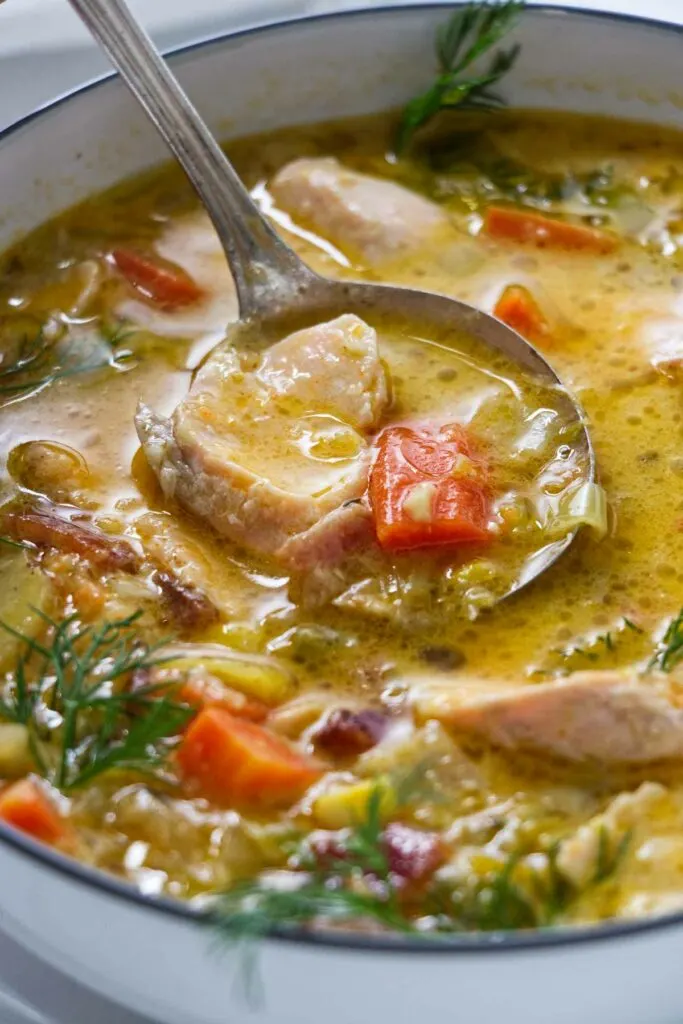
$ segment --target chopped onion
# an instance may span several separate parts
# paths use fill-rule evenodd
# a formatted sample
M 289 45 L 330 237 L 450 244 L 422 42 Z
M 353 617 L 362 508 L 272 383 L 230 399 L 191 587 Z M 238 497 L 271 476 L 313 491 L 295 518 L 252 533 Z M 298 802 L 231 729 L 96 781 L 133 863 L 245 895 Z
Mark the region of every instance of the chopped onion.
M 561 527 L 563 531 L 570 532 L 581 526 L 588 526 L 600 540 L 607 534 L 608 526 L 607 500 L 604 489 L 598 484 L 590 482 L 586 482 L 570 495 L 566 503 L 562 503 L 561 512 L 552 523 L 554 531 Z
M 159 651 L 164 668 L 176 668 L 190 672 L 196 671 L 208 673 L 238 691 L 272 705 L 279 704 L 291 696 L 296 688 L 296 679 L 288 666 L 271 657 L 238 652 L 217 644 L 174 643 Z

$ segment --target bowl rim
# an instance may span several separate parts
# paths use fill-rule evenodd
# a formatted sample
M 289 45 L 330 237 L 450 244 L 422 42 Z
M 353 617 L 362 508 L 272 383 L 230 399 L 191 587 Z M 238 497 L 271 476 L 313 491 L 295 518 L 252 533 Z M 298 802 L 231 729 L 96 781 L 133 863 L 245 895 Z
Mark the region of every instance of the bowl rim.
M 264 939 L 296 945 L 385 954 L 455 954 L 519 953 L 635 938 L 653 932 L 660 932 L 683 924 L 683 911 L 675 911 L 664 915 L 636 920 L 617 920 L 601 924 L 519 931 L 503 931 L 442 936 L 366 935 L 361 933 L 328 931 L 315 932 L 301 928 L 273 927 L 264 934 Z M 206 910 L 173 897 L 144 894 L 131 883 L 67 856 L 0 821 L 0 843 L 71 880 L 140 908 L 148 908 L 185 923 L 200 926 L 207 918 Z M 211 47 L 260 34 L 298 28 L 306 24 L 392 15 L 413 15 L 416 11 L 447 12 L 463 5 L 445 0 L 429 0 L 425 2 L 392 3 L 308 14 L 259 23 L 245 28 L 214 33 L 164 52 L 165 57 L 174 59 Z M 532 2 L 524 12 L 564 19 L 588 18 L 596 21 L 615 22 L 683 37 L 683 24 L 626 13 Z M 117 78 L 117 72 L 108 72 L 68 90 L 0 130 L 0 145 L 16 133 L 71 101 Z

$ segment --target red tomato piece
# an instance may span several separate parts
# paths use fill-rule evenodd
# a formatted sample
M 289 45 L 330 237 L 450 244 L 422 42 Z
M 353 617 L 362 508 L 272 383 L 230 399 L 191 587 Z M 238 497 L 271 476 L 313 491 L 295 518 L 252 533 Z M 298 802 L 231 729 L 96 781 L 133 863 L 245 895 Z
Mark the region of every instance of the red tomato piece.
M 405 426 L 389 427 L 382 432 L 377 442 L 378 454 L 370 476 L 369 495 L 378 539 L 381 546 L 389 551 L 476 542 L 485 543 L 492 539 L 488 529 L 490 499 L 487 483 L 487 465 L 463 427 L 452 424 L 441 427 L 423 427 L 416 429 Z

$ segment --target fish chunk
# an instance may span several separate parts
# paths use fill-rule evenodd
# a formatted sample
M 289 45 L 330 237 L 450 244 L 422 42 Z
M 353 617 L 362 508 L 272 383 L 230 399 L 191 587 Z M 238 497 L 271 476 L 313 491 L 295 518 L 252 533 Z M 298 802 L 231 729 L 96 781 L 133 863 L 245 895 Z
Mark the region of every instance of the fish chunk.
M 396 183 L 349 170 L 332 157 L 298 159 L 282 168 L 271 182 L 270 189 L 277 203 L 293 216 L 352 256 L 358 256 L 372 263 L 401 255 L 405 250 L 418 248 L 428 243 L 451 226 L 448 214 L 436 204 Z
M 369 430 L 377 425 L 388 402 L 386 373 L 379 359 L 375 331 L 354 315 L 344 315 L 335 320 L 294 333 L 269 349 L 264 356 L 257 372 L 258 378 L 271 393 L 281 399 L 287 398 L 315 406 L 316 411 L 337 417 L 357 430 Z
M 278 551 L 278 557 L 288 565 L 302 580 L 300 595 L 303 604 L 318 605 L 332 600 L 344 591 L 348 584 L 344 568 L 348 558 L 355 552 L 368 550 L 377 546 L 372 518 L 369 508 L 361 502 L 353 501 L 330 512 L 309 529 L 288 540 Z
M 135 421 L 143 450 L 166 495 L 211 524 L 219 533 L 260 553 L 277 556 L 281 548 L 351 500 L 359 498 L 366 489 L 371 451 L 364 432 L 376 426 L 388 402 L 387 379 L 379 356 L 375 331 L 353 314 L 295 333 L 270 348 L 254 369 L 228 344 L 217 349 L 199 371 L 190 392 L 168 420 L 142 406 Z
M 424 683 L 415 687 L 414 698 L 418 715 L 423 718 L 435 718 L 464 734 L 475 736 L 497 747 L 545 755 L 570 762 L 595 762 L 604 765 L 644 765 L 659 761 L 683 759 L 683 710 L 677 707 L 667 681 L 641 682 L 636 675 L 607 671 L 576 672 L 562 680 L 537 685 L 515 686 L 454 678 L 449 685 Z

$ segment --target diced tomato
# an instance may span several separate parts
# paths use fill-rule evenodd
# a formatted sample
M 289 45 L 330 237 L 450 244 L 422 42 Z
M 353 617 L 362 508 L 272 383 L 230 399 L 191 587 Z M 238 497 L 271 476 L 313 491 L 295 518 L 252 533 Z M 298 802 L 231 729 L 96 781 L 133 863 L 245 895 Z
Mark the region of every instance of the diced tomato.
M 519 285 L 510 285 L 504 289 L 494 309 L 494 315 L 532 343 L 541 346 L 549 344 L 551 340 L 551 332 L 549 323 L 537 302 L 527 289 Z
M 491 206 L 485 214 L 484 229 L 487 234 L 494 238 L 532 244 L 538 247 L 583 251 L 605 254 L 614 251 L 620 241 L 616 235 L 586 226 L 569 223 L 531 211 L 512 208 Z
M 269 707 L 264 703 L 227 686 L 214 677 L 208 676 L 203 678 L 190 678 L 183 685 L 179 691 L 178 698 L 181 702 L 188 704 L 199 709 L 212 706 L 222 707 L 238 717 L 248 719 L 252 721 L 264 721 L 270 711 Z
M 385 549 L 398 550 L 440 545 L 491 541 L 491 535 L 487 529 L 490 502 L 487 484 L 487 468 L 485 460 L 478 454 L 467 432 L 460 425 L 448 425 L 440 428 L 424 427 L 418 430 L 403 426 L 389 427 L 382 432 L 377 443 L 378 452 L 370 477 L 369 495 L 379 544 Z
M 8 786 L 0 795 L 0 820 L 42 841 L 53 845 L 64 842 L 69 833 L 68 827 L 55 807 L 32 779 L 23 779 Z
M 146 297 L 164 308 L 171 310 L 198 302 L 204 294 L 197 284 L 181 269 L 169 269 L 154 261 L 128 250 L 117 249 L 112 252 L 112 258 L 116 266 L 129 283 Z
M 322 773 L 322 766 L 298 752 L 282 739 L 259 725 L 240 719 L 221 707 L 205 707 L 189 726 L 178 752 L 179 764 L 186 779 L 203 795 L 222 804 L 286 805 L 295 801 Z

